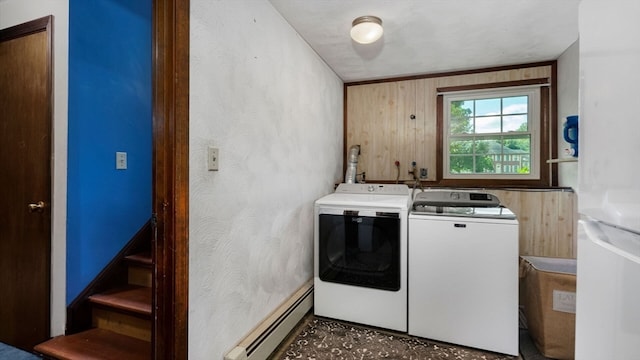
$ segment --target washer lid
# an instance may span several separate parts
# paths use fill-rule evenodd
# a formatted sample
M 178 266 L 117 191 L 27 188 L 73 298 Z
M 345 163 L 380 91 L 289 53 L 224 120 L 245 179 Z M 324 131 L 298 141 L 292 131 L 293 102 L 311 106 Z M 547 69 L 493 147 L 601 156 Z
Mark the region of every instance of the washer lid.
M 410 193 L 407 185 L 383 184 L 340 184 L 334 193 L 325 196 L 315 201 L 316 206 L 326 206 L 341 207 L 347 209 L 357 207 L 377 208 L 403 210 L 409 210 L 410 204 Z
M 515 214 L 508 209 L 500 205 L 500 201 L 495 195 L 487 193 L 467 191 L 435 190 L 430 190 L 418 193 L 414 197 L 412 214 L 437 215 L 463 217 L 490 218 L 511 219 L 516 219 Z

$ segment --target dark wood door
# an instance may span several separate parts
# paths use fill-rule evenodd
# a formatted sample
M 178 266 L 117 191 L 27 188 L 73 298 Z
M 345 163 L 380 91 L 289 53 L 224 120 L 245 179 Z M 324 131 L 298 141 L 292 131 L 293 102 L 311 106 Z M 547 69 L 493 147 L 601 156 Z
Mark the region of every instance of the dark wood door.
M 0 165 L 0 271 L 0 341 L 29 350 L 36 344 L 49 338 L 50 331 L 51 197 L 51 102 L 52 98 L 50 48 L 51 18 L 48 17 L 0 31 Z

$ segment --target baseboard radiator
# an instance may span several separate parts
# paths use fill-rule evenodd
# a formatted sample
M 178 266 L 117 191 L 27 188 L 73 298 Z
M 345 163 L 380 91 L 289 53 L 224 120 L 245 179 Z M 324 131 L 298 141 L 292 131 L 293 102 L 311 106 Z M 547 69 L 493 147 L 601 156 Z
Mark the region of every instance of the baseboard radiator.
M 283 303 L 270 315 L 262 322 L 232 350 L 225 355 L 224 360 L 262 360 L 267 359 L 270 355 L 313 306 L 313 282 L 311 279 L 299 289 L 287 300 Z

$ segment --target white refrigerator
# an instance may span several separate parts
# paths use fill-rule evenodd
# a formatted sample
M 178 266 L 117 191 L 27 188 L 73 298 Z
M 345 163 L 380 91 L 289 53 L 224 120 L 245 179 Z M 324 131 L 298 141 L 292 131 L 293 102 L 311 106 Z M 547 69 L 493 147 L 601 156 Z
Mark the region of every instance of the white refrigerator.
M 580 90 L 578 184 L 578 207 L 580 214 L 578 229 L 576 332 L 576 360 L 619 360 L 640 359 L 640 18 L 640 0 L 581 0 L 579 6 Z

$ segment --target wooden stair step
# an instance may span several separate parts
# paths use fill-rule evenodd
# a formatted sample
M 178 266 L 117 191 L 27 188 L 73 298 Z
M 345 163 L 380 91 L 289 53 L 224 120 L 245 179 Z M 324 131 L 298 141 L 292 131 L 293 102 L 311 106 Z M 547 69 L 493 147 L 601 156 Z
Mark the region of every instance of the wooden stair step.
M 94 307 L 92 310 L 92 327 L 108 330 L 125 335 L 147 341 L 151 341 L 152 333 L 152 323 L 150 317 L 142 317 L 136 314 L 133 315 L 100 307 Z
M 154 266 L 152 257 L 150 251 L 129 255 L 124 258 L 128 266 L 128 284 L 134 285 L 152 287 L 153 281 L 153 274 Z
M 150 252 L 142 252 L 144 253 L 139 253 L 126 256 L 125 260 L 131 264 L 133 264 L 139 266 L 149 267 L 153 267 L 153 260 L 152 256 Z
M 151 359 L 151 343 L 149 342 L 123 335 L 107 330 L 97 328 L 71 335 L 55 337 L 45 342 L 35 346 L 34 350 L 46 356 L 62 360 L 73 360 L 77 359 L 88 360 L 109 360 L 113 359 L 130 360 L 146 360 Z
M 111 290 L 90 296 L 88 300 L 92 303 L 104 306 L 123 311 L 147 316 L 151 316 L 152 312 L 152 288 L 141 286 L 131 286 Z

